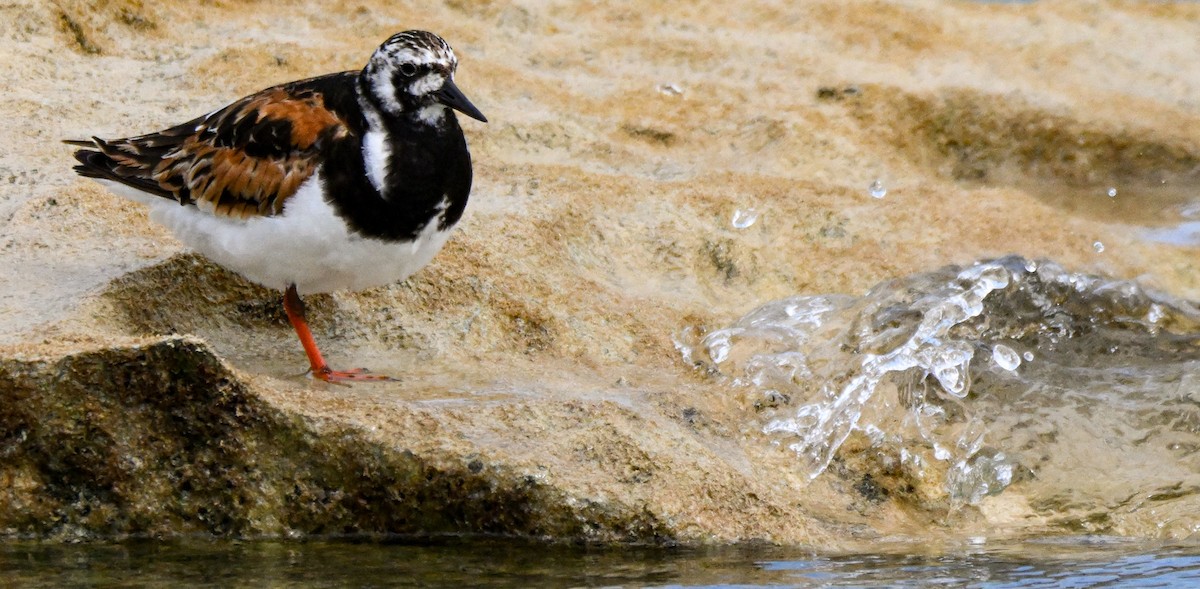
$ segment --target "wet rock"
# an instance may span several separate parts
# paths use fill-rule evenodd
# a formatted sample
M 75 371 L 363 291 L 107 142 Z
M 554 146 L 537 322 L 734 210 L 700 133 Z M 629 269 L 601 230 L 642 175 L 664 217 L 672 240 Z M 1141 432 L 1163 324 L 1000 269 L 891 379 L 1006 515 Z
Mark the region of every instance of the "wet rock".
M 568 499 L 562 492 L 500 465 L 416 452 L 371 441 L 349 424 L 322 423 L 273 407 L 220 361 L 201 341 L 190 338 L 169 338 L 136 345 L 79 350 L 61 355 L 22 354 L 0 361 L 0 482 L 0 535 L 65 539 L 123 536 L 174 536 L 203 533 L 222 536 L 481 533 L 601 541 L 655 541 L 671 538 L 667 529 L 648 512 L 628 510 L 602 502 Z

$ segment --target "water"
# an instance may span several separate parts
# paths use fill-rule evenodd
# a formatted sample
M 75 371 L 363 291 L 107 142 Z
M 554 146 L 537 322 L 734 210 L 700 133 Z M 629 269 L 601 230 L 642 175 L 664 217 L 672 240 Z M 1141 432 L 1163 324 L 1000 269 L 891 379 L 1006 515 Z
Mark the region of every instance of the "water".
M 659 85 L 655 88 L 659 93 L 668 96 L 680 96 L 683 94 L 683 90 L 676 84 L 672 83 L 664 83 Z
M 752 410 L 762 432 L 787 446 L 796 456 L 796 469 L 811 480 L 821 475 L 834 460 L 854 461 L 877 481 L 886 480 L 957 509 L 1009 491 L 1018 495 L 1028 518 L 1042 518 L 1050 531 L 1174 538 L 1200 537 L 1200 312 L 1194 304 L 1147 291 L 1136 283 L 1068 271 L 1052 262 L 1012 257 L 886 281 L 860 297 L 843 295 L 797 296 L 767 303 L 724 328 L 705 333 L 685 329 L 676 342 L 685 360 L 726 383 Z
M 875 179 L 870 185 L 868 189 L 870 196 L 877 199 L 881 199 L 885 197 L 888 192 L 881 179 Z
M 37 588 L 94 586 L 181 587 L 266 587 L 289 588 L 326 587 L 708 587 L 717 588 L 800 587 L 925 587 L 931 585 L 980 588 L 1185 587 L 1200 585 L 1200 545 L 1147 545 L 1100 538 L 1075 538 L 1036 543 L 947 545 L 878 544 L 868 553 L 823 554 L 805 550 L 760 546 L 709 548 L 608 548 L 546 545 L 508 540 L 370 541 L 137 542 L 71 545 L 27 543 L 0 544 L 0 564 L 5 586 Z
M 1021 358 L 1012 348 L 1004 344 L 994 344 L 992 351 L 993 361 L 1000 367 L 1006 370 L 1014 371 L 1020 366 Z
M 731 220 L 731 225 L 737 229 L 746 229 L 752 226 L 758 219 L 759 214 L 757 210 L 753 208 L 737 209 L 734 213 Z
M 1173 226 L 1142 230 L 1141 235 L 1145 240 L 1185 247 L 1195 247 L 1200 246 L 1200 221 L 1185 221 Z

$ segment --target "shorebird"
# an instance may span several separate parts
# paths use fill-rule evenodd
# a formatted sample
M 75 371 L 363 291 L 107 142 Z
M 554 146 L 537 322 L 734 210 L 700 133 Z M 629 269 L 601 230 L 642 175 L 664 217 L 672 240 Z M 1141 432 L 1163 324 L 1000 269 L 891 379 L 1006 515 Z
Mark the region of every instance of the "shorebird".
M 465 209 L 472 182 L 472 162 L 455 110 L 484 123 L 487 119 L 454 84 L 457 58 L 449 44 L 433 33 L 413 30 L 391 36 L 375 51 L 362 71 L 346 71 L 273 86 L 188 122 L 154 133 L 114 140 L 66 141 L 77 146 L 75 172 L 109 186 L 114 192 L 149 205 L 151 218 L 169 228 L 182 243 L 256 283 L 284 291 L 283 307 L 305 350 L 313 377 L 327 381 L 374 381 L 391 379 L 362 369 L 332 370 L 323 358 L 307 324 L 301 294 L 364 289 L 404 279 L 428 264 L 443 245 Z

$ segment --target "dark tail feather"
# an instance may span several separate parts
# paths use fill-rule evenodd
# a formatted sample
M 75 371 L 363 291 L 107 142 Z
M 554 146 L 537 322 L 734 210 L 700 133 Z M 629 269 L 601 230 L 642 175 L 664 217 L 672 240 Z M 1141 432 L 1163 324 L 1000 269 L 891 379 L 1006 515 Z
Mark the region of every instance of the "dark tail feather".
M 74 166 L 73 170 L 82 176 L 92 178 L 102 178 L 113 179 L 113 160 L 97 149 L 102 149 L 107 145 L 102 139 L 93 136 L 90 140 L 78 140 L 72 139 L 62 140 L 66 144 L 79 147 L 90 148 L 78 150 L 73 154 L 79 165 Z
M 149 178 L 136 174 L 131 174 L 122 166 L 105 152 L 109 144 L 100 138 L 94 137 L 91 141 L 75 140 L 69 140 L 63 141 L 70 145 L 91 148 L 76 150 L 73 155 L 79 164 L 72 168 L 80 176 L 89 178 L 109 180 L 121 183 L 146 193 L 174 200 L 179 200 L 177 196 Z
M 72 169 L 81 176 L 90 178 L 113 179 L 118 179 L 112 171 L 111 163 L 111 159 L 102 153 L 94 150 L 81 149 L 74 152 L 74 157 L 80 163 Z

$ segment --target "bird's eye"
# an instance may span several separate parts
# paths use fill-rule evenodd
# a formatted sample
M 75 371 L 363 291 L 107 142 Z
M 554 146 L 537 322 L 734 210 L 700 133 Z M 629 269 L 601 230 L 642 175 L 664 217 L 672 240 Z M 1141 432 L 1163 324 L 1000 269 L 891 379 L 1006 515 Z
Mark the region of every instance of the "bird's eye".
M 417 69 L 416 64 L 408 63 L 402 63 L 399 67 L 400 73 L 407 77 L 411 77 L 417 74 Z

